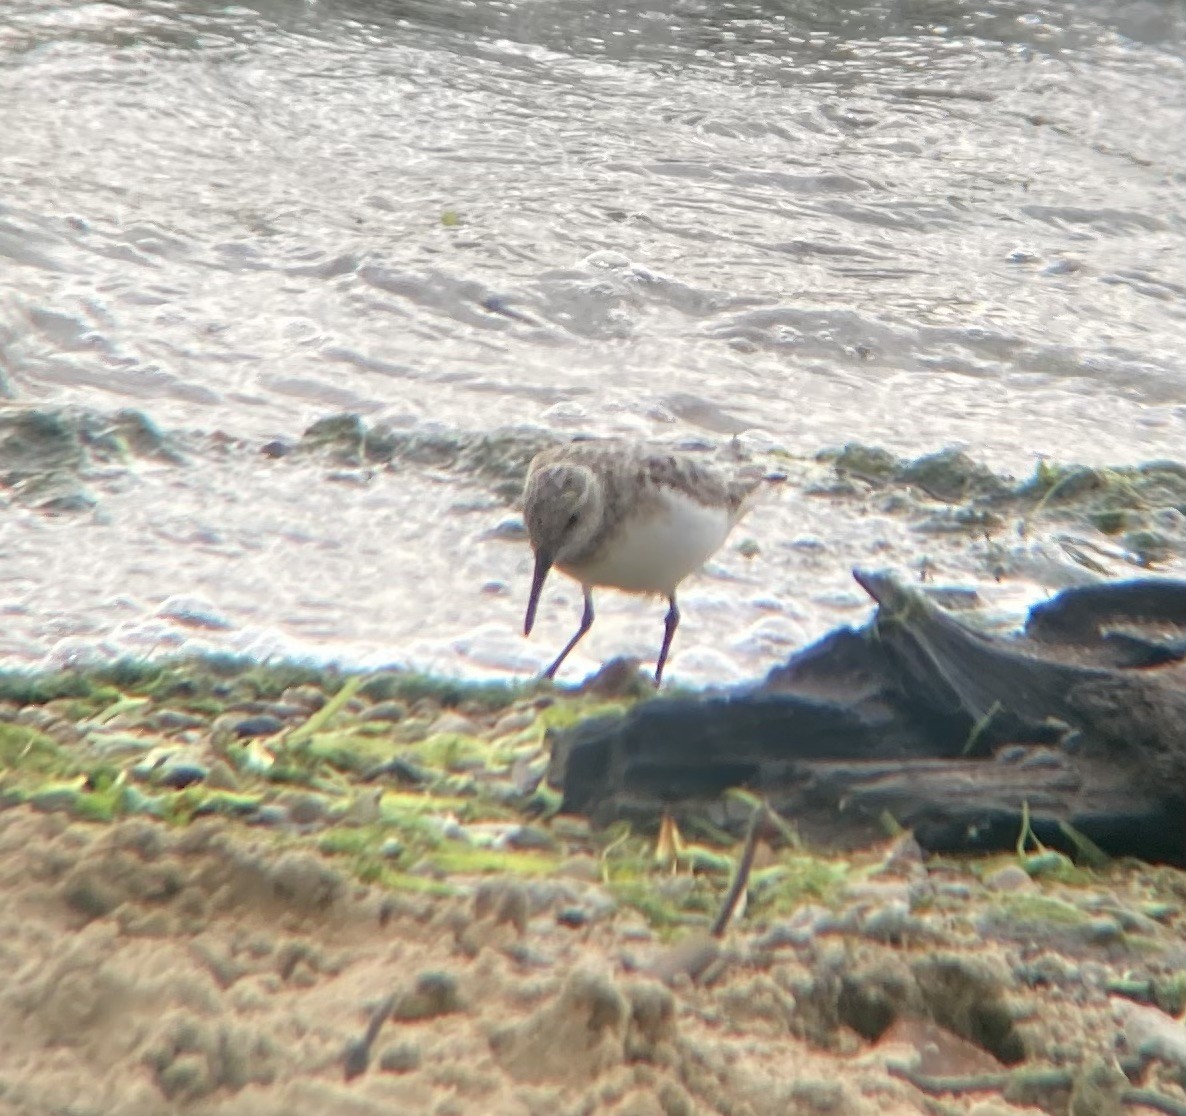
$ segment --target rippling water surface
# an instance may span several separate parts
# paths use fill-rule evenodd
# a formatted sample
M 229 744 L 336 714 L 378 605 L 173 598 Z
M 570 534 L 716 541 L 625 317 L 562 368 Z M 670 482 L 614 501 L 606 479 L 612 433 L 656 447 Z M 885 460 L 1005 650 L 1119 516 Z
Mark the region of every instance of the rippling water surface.
M 77 4 L 7 0 L 0 24 L 0 380 L 11 409 L 76 404 L 104 413 L 135 406 L 164 427 L 262 442 L 344 409 L 401 427 L 483 430 L 520 422 L 554 430 L 741 443 L 802 456 L 854 439 L 912 455 L 953 444 L 998 467 L 1027 471 L 1039 456 L 1096 464 L 1186 457 L 1186 14 L 1178 2 L 747 3 L 568 0 L 210 4 L 172 0 Z M 454 477 L 405 470 L 346 485 L 317 469 L 205 450 L 182 467 L 140 465 L 110 481 L 92 511 L 51 519 L 10 502 L 2 514 L 5 660 L 201 643 L 471 671 L 525 670 L 543 663 L 575 622 L 579 592 L 557 586 L 533 641 L 516 636 L 528 566 L 524 547 L 487 537 L 508 509 Z M 866 513 L 847 518 L 794 494 L 756 513 L 747 530 L 763 545 L 757 559 L 729 551 L 689 591 L 673 672 L 692 679 L 751 673 L 831 623 L 860 615 L 846 572 L 855 562 L 912 565 L 921 545 L 905 524 Z M 608 596 L 583 666 L 618 650 L 653 655 L 663 608 Z M 973 560 L 952 543 L 946 573 L 969 575 Z

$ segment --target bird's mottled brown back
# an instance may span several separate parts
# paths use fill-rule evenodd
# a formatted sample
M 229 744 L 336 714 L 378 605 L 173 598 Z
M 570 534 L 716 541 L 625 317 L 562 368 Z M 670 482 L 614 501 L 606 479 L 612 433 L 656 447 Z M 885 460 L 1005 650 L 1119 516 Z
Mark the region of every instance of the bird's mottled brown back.
M 532 461 L 531 470 L 566 461 L 588 467 L 598 475 L 608 491 L 632 490 L 645 486 L 668 486 L 707 506 L 724 506 L 739 512 L 746 500 L 761 485 L 762 477 L 759 471 L 727 480 L 711 467 L 686 455 L 653 450 L 629 442 L 610 440 L 592 440 L 553 447 L 538 454 Z

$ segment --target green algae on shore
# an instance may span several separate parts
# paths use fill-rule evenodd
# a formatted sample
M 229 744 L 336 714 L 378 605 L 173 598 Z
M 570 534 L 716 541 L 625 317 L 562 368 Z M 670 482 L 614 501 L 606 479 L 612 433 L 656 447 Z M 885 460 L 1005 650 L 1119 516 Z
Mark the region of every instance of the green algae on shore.
M 928 500 L 958 508 L 969 531 L 994 526 L 1000 513 L 1009 512 L 1033 520 L 1046 514 L 1081 520 L 1155 561 L 1166 552 L 1182 554 L 1181 541 L 1170 536 L 1158 522 L 1159 511 L 1174 510 L 1186 516 L 1186 463 L 1165 460 L 1111 467 L 1040 461 L 1030 476 L 1019 480 L 989 468 L 964 451 L 948 448 L 906 459 L 879 447 L 855 443 L 818 452 L 813 460 L 833 471 L 832 483 L 815 478 L 808 491 L 837 495 L 847 483 L 886 489 L 917 490 Z M 70 407 L 14 410 L 0 417 L 0 482 L 24 502 L 52 513 L 84 510 L 96 503 L 96 491 L 84 483 L 102 468 L 141 458 L 174 465 L 185 463 L 195 436 L 159 430 L 142 412 L 127 410 L 109 415 Z M 536 427 L 510 427 L 487 431 L 419 431 L 369 423 L 358 413 L 330 413 L 309 426 L 297 440 L 281 445 L 271 457 L 326 460 L 338 466 L 446 469 L 475 479 L 508 504 L 516 500 L 533 454 L 556 442 L 554 436 Z M 768 453 L 772 464 L 793 460 L 784 450 Z
M 390 671 L 367 677 L 285 663 L 268 665 L 218 656 L 204 659 L 119 664 L 47 674 L 0 673 L 0 802 L 102 825 L 139 815 L 182 830 L 207 817 L 327 857 L 358 882 L 396 892 L 451 893 L 485 877 L 530 880 L 585 878 L 662 930 L 709 923 L 737 864 L 738 841 L 697 814 L 689 815 L 683 839 L 620 825 L 598 833 L 577 819 L 555 818 L 556 792 L 536 784 L 546 764 L 546 735 L 586 717 L 621 714 L 634 699 L 565 692 L 548 686 L 471 685 Z M 782 919 L 813 905 L 839 910 L 881 871 L 878 851 L 844 856 L 806 850 L 784 821 L 748 883 L 747 919 Z M 1070 926 L 1093 918 L 1063 895 L 1039 899 L 1001 896 L 998 926 L 1017 923 Z M 1044 865 L 1041 850 L 1017 855 L 1029 876 L 1063 888 L 1090 887 L 1105 866 Z M 758 807 L 751 794 L 734 794 L 739 809 Z M 910 904 L 923 911 L 931 900 L 919 895 Z
M 1081 522 L 1120 540 L 1144 566 L 1186 553 L 1186 538 L 1174 538 L 1163 530 L 1164 512 L 1186 517 L 1186 465 L 1171 461 L 1157 461 L 1121 467 L 1089 467 L 1040 461 L 1030 476 L 1019 481 L 990 470 L 961 451 L 945 450 L 913 459 L 899 458 L 882 449 L 854 443 L 818 454 L 818 461 L 831 465 L 839 479 L 852 478 L 875 488 L 919 489 L 928 499 L 957 507 L 955 520 L 971 531 L 990 533 L 1003 525 L 1002 514 L 1019 516 L 1030 529 L 1042 517 Z

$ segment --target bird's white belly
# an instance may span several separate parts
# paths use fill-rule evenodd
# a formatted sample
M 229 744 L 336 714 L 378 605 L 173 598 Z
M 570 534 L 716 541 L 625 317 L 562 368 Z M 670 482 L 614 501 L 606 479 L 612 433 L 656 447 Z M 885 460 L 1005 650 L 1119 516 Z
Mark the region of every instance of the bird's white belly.
M 586 584 L 610 586 L 634 592 L 671 594 L 683 579 L 696 570 L 723 544 L 733 524 L 726 509 L 706 507 L 676 492 L 672 492 L 622 521 L 614 535 L 597 552 L 593 559 L 580 565 L 564 565 L 563 569 Z

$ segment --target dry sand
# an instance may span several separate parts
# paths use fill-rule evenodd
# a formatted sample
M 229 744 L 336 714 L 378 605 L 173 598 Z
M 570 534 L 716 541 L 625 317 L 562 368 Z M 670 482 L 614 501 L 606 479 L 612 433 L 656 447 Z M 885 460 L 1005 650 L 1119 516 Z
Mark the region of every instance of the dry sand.
M 1183 1027 L 1147 1000 L 1180 992 L 1183 876 L 1167 871 L 1115 867 L 1088 888 L 1039 887 L 1008 864 L 984 882 L 967 866 L 925 863 L 899 850 L 830 908 L 806 904 L 787 917 L 752 925 L 743 917 L 721 944 L 676 932 L 674 948 L 655 934 L 635 911 L 616 905 L 576 856 L 555 878 L 526 883 L 497 878 L 469 882 L 453 898 L 393 893 L 348 878 L 332 859 L 222 819 L 199 820 L 184 829 L 141 818 L 97 826 L 22 806 L 0 815 L 1 1113 L 129 1116 L 170 1113 L 335 1114 L 615 1114 L 621 1116 L 954 1113 L 999 1116 L 1028 1110 L 1001 1099 L 1002 1091 L 1053 1112 L 1068 1112 L 1069 1090 L 1032 1084 L 1040 1070 L 1062 1067 L 1076 1084 L 1075 1116 L 1116 1111 L 1115 1059 L 1135 1056 L 1131 1036 L 1162 1044 L 1160 1057 L 1148 1057 L 1136 1081 L 1183 1105 Z M 886 1069 L 894 1061 L 930 1077 L 1013 1073 L 973 1092 L 928 1094 Z M 1059 919 L 1041 903 L 1096 910 L 1090 917 Z M 1091 1072 L 1114 1082 L 1097 1096 L 1083 1085 Z M 359 1047 L 373 1015 L 378 1032 L 368 1053 Z

